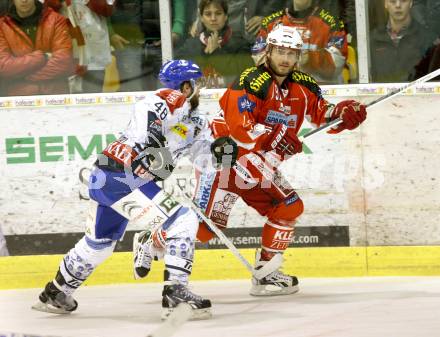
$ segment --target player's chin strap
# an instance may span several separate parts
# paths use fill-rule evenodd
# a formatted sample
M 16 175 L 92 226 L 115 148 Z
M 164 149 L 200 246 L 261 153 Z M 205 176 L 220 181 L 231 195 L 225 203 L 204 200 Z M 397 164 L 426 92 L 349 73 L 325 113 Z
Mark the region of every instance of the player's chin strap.
M 403 92 L 409 88 L 414 86 L 428 81 L 440 75 L 440 68 L 418 79 L 406 84 L 399 88 L 394 89 L 387 94 L 371 102 L 366 105 L 367 108 L 371 107 L 379 103 L 384 102 Z M 342 120 L 339 116 L 338 118 L 316 129 L 298 138 L 302 141 L 311 136 L 322 132 L 331 128 L 341 123 Z
M 200 209 L 196 203 L 188 198 L 182 188 L 182 194 L 175 198 L 181 201 L 189 207 L 191 207 L 207 225 L 217 236 L 229 249 L 236 258 L 242 262 L 242 263 L 255 278 L 259 280 L 265 277 L 271 273 L 275 271 L 281 267 L 283 260 L 282 254 L 275 254 L 273 258 L 262 266 L 260 269 L 255 269 L 241 254 L 231 241 L 227 238 L 223 231 L 218 228 L 204 212 Z

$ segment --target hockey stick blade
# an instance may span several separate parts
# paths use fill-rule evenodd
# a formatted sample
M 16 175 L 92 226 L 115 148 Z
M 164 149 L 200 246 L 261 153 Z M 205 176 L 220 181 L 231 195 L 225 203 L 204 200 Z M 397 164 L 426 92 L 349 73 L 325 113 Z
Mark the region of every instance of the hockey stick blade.
M 173 311 L 168 317 L 159 327 L 149 334 L 148 333 L 147 337 L 168 337 L 173 335 L 179 330 L 181 326 L 191 318 L 192 313 L 192 309 L 190 305 L 186 303 L 180 303 Z
M 276 270 L 278 270 L 281 266 L 283 262 L 283 258 L 282 254 L 275 254 L 272 258 L 259 269 L 255 269 L 254 272 L 254 277 L 260 280 Z

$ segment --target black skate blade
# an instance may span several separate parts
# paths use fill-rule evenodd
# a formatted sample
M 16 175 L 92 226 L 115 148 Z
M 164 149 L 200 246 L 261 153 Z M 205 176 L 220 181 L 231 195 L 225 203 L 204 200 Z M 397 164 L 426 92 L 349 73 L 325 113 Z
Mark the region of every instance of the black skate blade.
M 31 307 L 32 309 L 37 311 L 55 314 L 71 314 L 72 312 L 73 311 L 69 311 L 59 308 L 55 307 L 52 305 L 39 301 Z
M 207 308 L 195 309 L 189 304 L 185 303 L 181 303 L 175 308 L 162 308 L 162 312 L 161 317 L 162 320 L 166 320 L 171 316 L 178 315 L 182 315 L 182 310 L 184 310 L 179 308 L 183 306 L 184 306 L 186 311 L 187 311 L 189 307 L 189 315 L 188 320 L 201 320 L 208 319 L 212 317 L 211 308 Z
M 253 285 L 250 291 L 250 295 L 255 296 L 276 296 L 289 295 L 297 293 L 299 289 L 298 285 L 287 287 L 281 287 L 273 285 Z

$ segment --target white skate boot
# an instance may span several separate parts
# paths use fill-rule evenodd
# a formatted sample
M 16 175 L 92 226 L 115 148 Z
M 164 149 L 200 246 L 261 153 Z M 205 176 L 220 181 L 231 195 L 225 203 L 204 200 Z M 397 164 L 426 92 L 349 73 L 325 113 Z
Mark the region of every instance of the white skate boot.
M 151 236 L 151 231 L 143 231 L 139 233 L 135 233 L 133 240 L 133 273 L 135 279 L 140 279 L 146 277 L 151 269 L 151 265 L 153 258 L 150 252 Z
M 286 295 L 295 293 L 299 291 L 298 282 L 297 278 L 294 276 L 287 275 L 282 272 L 279 269 L 272 272 L 263 278 L 259 280 L 254 277 L 252 279 L 252 286 L 250 291 L 250 295 L 257 296 L 265 296 Z M 261 255 L 260 249 L 256 251 L 256 260 L 255 269 L 259 269 L 269 261 L 260 261 Z

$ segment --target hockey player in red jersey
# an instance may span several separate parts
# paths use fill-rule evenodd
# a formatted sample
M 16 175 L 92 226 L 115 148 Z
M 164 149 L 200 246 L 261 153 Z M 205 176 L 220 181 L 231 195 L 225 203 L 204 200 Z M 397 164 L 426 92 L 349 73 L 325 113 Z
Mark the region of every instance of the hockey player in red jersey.
M 293 27 L 281 26 L 268 34 L 264 65 L 246 69 L 232 87 L 228 88 L 220 100 L 225 120 L 225 130 L 229 127 L 231 136 L 240 147 L 236 165 L 226 172 L 199 172 L 195 200 L 207 215 L 221 228 L 226 226 L 233 203 L 240 197 L 250 206 L 267 219 L 262 231 L 262 249 L 257 251 L 255 268 L 260 268 L 277 254 L 282 254 L 288 246 L 293 235 L 295 222 L 304 210 L 303 203 L 298 195 L 277 169 L 281 162 L 293 155 L 302 152 L 302 144 L 296 136 L 305 118 L 315 127 L 340 117 L 344 121 L 328 133 L 337 133 L 345 129 L 352 130 L 359 126 L 366 118 L 366 107 L 353 100 L 342 101 L 335 106 L 322 97 L 320 88 L 312 77 L 302 72 L 294 70 L 298 63 L 303 42 L 300 33 Z M 296 277 L 287 275 L 277 270 L 260 280 L 253 278 L 251 294 L 256 296 L 288 294 L 298 291 L 298 281 Z M 207 241 L 214 235 L 203 223 L 198 229 L 198 240 Z

